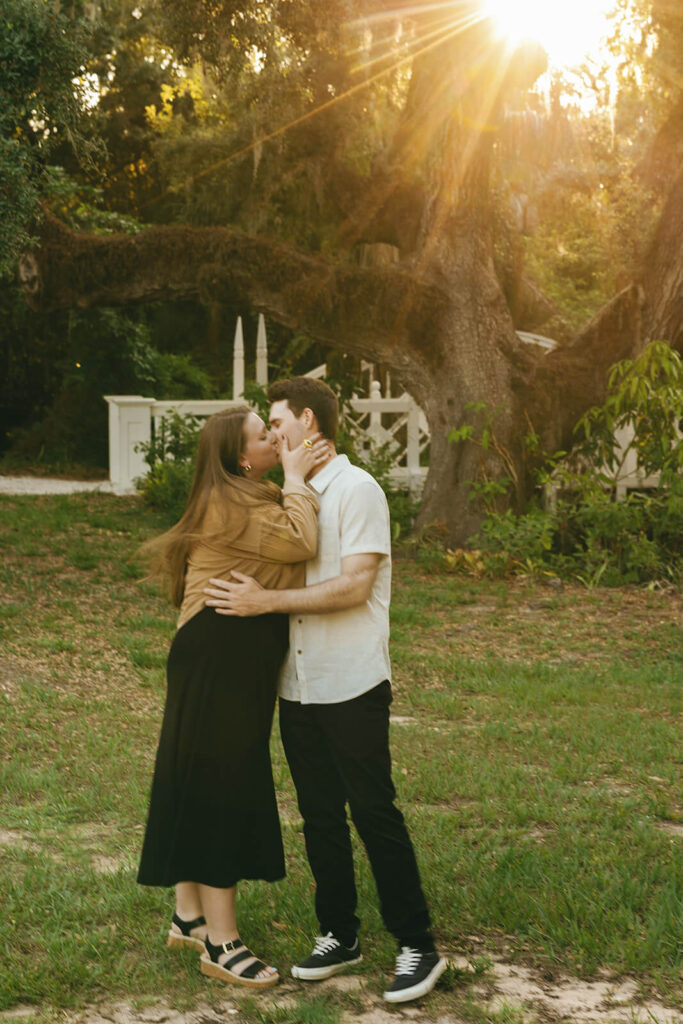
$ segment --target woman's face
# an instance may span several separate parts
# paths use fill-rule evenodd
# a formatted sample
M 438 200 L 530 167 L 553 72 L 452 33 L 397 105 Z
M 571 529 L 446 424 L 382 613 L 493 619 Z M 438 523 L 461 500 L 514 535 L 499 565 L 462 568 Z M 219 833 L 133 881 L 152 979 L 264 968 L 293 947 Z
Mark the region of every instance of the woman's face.
M 254 413 L 249 413 L 245 421 L 243 429 L 243 449 L 239 462 L 242 467 L 251 466 L 251 470 L 245 474 L 251 479 L 259 479 L 268 470 L 274 467 L 278 461 L 275 435 L 269 432 L 261 418 Z

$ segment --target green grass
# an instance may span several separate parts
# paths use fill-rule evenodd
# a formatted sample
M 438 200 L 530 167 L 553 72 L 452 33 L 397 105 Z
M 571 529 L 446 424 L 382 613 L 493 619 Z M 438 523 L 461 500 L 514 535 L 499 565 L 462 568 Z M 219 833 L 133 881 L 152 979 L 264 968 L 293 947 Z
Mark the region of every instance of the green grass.
M 680 960 L 682 899 L 680 733 L 682 647 L 678 595 L 632 588 L 589 592 L 577 586 L 553 593 L 535 582 L 489 583 L 429 572 L 408 556 L 396 558 L 392 618 L 394 689 L 392 747 L 399 800 L 413 834 L 439 941 L 444 950 L 482 964 L 482 955 L 502 951 L 529 964 L 591 976 L 600 969 L 634 974 L 644 988 L 674 1002 Z M 136 582 L 142 574 L 132 555 L 141 541 L 161 528 L 161 521 L 133 500 L 95 495 L 0 498 L 0 784 L 5 798 L 0 805 L 0 1008 L 34 1004 L 38 1020 L 57 1019 L 60 1010 L 111 997 L 142 1000 L 161 996 L 178 1005 L 194 1006 L 208 991 L 191 954 L 171 955 L 163 946 L 173 899 L 170 892 L 137 887 L 135 877 L 164 693 L 164 665 L 176 615 L 151 584 Z M 311 883 L 294 795 L 276 732 L 273 738 L 274 771 L 283 813 L 288 879 L 274 885 L 245 883 L 239 895 L 244 937 L 285 972 L 316 934 Z M 342 1009 L 353 1011 L 353 994 L 303 991 L 289 1008 L 242 1000 L 241 1019 L 261 1024 L 337 1024 Z M 376 998 L 395 951 L 381 923 L 371 872 L 360 849 L 357 860 L 363 924 L 365 992 Z M 433 1010 L 474 1020 L 522 1021 L 513 1007 L 487 1017 L 470 990 L 471 974 L 453 970 L 434 997 Z

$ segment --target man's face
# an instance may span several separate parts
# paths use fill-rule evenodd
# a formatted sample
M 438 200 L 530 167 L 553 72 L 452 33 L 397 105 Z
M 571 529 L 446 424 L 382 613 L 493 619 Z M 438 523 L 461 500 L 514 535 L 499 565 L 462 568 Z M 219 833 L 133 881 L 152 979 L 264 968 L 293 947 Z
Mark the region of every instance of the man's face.
M 279 446 L 286 437 L 291 449 L 297 447 L 307 434 L 303 412 L 301 418 L 297 418 L 293 411 L 289 406 L 287 399 L 274 402 L 271 406 L 269 416 L 270 427 L 276 436 Z

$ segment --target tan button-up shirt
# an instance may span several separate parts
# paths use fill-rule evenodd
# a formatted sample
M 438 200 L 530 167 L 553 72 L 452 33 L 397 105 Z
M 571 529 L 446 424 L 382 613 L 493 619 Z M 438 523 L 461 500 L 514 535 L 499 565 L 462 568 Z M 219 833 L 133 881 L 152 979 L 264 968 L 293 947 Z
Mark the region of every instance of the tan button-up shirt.
M 305 561 L 315 555 L 317 546 L 317 522 L 318 500 L 309 486 L 285 483 L 282 490 L 271 482 L 237 479 L 221 499 L 213 495 L 204 519 L 201 536 L 188 559 L 183 600 L 180 610 L 178 628 L 205 607 L 205 590 L 211 577 L 231 580 L 231 569 L 253 577 L 267 589 L 281 589 L 303 586 L 305 581 Z

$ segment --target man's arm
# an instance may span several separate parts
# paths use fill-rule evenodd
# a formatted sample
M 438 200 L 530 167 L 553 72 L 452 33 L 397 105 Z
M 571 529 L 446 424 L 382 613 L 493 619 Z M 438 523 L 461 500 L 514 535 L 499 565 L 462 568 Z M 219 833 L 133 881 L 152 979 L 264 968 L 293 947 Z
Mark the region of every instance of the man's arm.
M 208 596 L 206 604 L 214 608 L 220 614 L 245 617 L 274 612 L 313 614 L 339 611 L 363 604 L 369 598 L 382 555 L 373 553 L 345 556 L 341 561 L 342 574 L 329 580 L 298 589 L 266 590 L 254 579 L 238 572 L 232 571 L 233 581 L 211 579 L 212 587 L 204 590 Z

